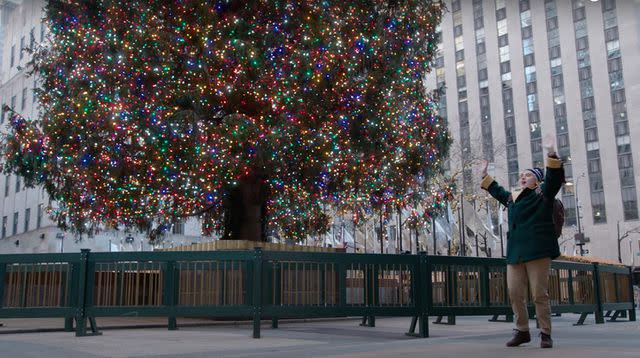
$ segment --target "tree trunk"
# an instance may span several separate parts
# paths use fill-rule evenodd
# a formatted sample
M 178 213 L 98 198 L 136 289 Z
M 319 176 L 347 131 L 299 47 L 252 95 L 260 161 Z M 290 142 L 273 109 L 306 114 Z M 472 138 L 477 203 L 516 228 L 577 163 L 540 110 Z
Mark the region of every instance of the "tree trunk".
M 225 229 L 222 239 L 231 240 L 266 241 L 265 202 L 266 196 L 261 176 L 256 174 L 249 177 L 243 180 L 236 186 L 229 189 L 228 193 L 228 197 L 225 204 Z

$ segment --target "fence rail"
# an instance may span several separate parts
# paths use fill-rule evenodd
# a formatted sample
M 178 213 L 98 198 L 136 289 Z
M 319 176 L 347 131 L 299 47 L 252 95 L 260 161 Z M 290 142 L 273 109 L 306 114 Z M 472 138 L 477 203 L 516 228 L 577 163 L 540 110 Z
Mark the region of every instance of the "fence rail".
M 87 250 L 74 254 L 0 255 L 0 317 L 64 317 L 66 329 L 71 330 L 74 320 L 76 336 L 99 334 L 94 317 L 117 316 L 167 316 L 169 329 L 177 329 L 176 317 L 207 316 L 244 318 L 253 320 L 253 337 L 260 337 L 260 319 L 271 318 L 274 328 L 281 317 L 323 317 L 353 315 L 364 317 L 363 324 L 374 326 L 376 316 L 412 316 L 411 333 L 419 325 L 419 336 L 428 337 L 427 317 L 432 316 L 485 315 L 511 315 L 506 282 L 506 262 L 502 259 L 415 255 L 394 255 L 264 251 L 257 247 L 254 251 L 93 253 Z M 628 312 L 630 320 L 635 320 L 631 271 L 625 267 L 557 261 L 552 263 L 549 288 L 552 311 L 556 313 L 569 312 L 582 312 L 581 321 L 589 313 L 595 314 L 597 323 L 603 323 L 603 311 Z

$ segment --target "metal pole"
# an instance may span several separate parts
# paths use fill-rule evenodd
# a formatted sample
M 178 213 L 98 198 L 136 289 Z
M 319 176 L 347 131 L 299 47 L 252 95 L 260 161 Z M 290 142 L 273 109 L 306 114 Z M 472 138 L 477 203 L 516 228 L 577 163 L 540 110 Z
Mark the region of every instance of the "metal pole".
M 485 235 L 483 235 L 485 251 L 486 256 L 488 257 L 492 257 L 491 248 L 488 248 L 488 245 L 486 233 Z
M 462 223 L 461 227 L 462 233 L 462 256 L 466 256 L 466 229 L 464 213 L 464 203 L 463 192 L 461 192 L 461 207 L 460 205 L 461 211 L 461 217 Z
M 356 252 L 358 251 L 357 246 L 356 233 L 357 229 L 356 228 L 356 224 L 354 220 L 353 225 L 353 236 L 354 248 L 354 252 Z
M 397 212 L 398 213 L 397 222 L 398 231 L 397 236 L 399 243 L 399 248 L 401 254 L 403 252 L 402 233 L 402 214 L 401 209 L 399 206 Z
M 619 263 L 622 263 L 621 254 L 621 247 L 620 243 L 622 239 L 620 238 L 620 234 L 619 219 L 617 222 L 617 241 L 618 259 Z
M 411 233 L 411 229 L 410 227 L 408 232 L 409 236 L 409 240 L 408 241 L 410 246 L 409 248 L 409 252 L 412 253 L 413 253 L 413 245 Z M 417 249 L 416 252 L 417 254 Z
M 584 256 L 583 246 L 584 244 L 584 240 L 582 234 L 582 230 L 580 220 L 580 209 L 578 197 L 578 182 L 580 177 L 578 176 L 575 181 L 574 186 L 575 184 L 575 194 L 576 214 L 578 230 L 578 233 L 581 240 L 580 244 L 578 245 L 580 248 L 580 256 Z
M 367 253 L 367 244 L 368 226 L 366 221 L 365 221 L 364 238 L 364 253 Z
M 458 256 L 461 256 L 461 248 L 463 244 L 462 231 L 462 225 L 461 212 L 461 208 L 462 207 L 458 206 L 458 217 L 459 235 L 459 247 Z
M 431 219 L 432 223 L 432 227 L 433 243 L 433 255 L 436 255 L 437 251 L 437 239 L 436 232 L 435 217 L 432 217 Z
M 502 223 L 499 223 L 499 231 L 500 243 L 500 247 L 501 257 L 505 257 L 504 252 L 503 234 Z M 500 209 L 501 208 L 497 209 L 500 210 Z
M 380 211 L 379 216 L 379 220 L 380 228 L 379 232 L 380 248 L 380 253 L 382 254 L 384 253 L 383 236 L 383 229 L 382 210 L 382 205 Z
M 473 211 L 474 219 L 474 233 L 475 241 L 476 253 L 476 257 L 479 257 L 478 237 L 477 230 L 477 216 L 476 205 L 476 201 L 474 198 L 473 205 L 474 213 Z

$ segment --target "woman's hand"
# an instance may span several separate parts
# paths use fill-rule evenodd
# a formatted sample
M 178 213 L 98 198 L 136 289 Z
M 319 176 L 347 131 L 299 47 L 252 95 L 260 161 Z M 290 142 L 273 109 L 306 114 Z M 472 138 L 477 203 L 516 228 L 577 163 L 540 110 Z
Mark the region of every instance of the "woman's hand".
M 483 178 L 488 174 L 487 169 L 488 171 L 488 166 L 489 162 L 488 161 L 483 159 L 481 162 L 480 167 L 480 177 Z
M 546 134 L 543 138 L 542 142 L 542 146 L 544 147 L 547 152 L 548 155 L 552 155 L 555 154 L 555 148 L 556 138 L 551 134 Z

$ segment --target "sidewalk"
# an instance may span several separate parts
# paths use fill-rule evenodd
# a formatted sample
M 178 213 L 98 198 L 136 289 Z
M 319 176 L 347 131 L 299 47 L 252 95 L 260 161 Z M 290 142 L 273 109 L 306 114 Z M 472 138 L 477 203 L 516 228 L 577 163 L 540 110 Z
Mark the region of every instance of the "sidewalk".
M 488 322 L 488 317 L 457 317 L 455 326 L 429 324 L 431 338 L 422 339 L 407 337 L 403 334 L 409 326 L 410 318 L 377 318 L 375 328 L 359 327 L 359 319 L 282 321 L 278 329 L 271 329 L 267 322 L 263 323 L 261 339 L 251 339 L 251 326 L 245 322 L 216 322 L 200 319 L 179 319 L 178 324 L 189 324 L 177 331 L 169 331 L 165 328 L 105 329 L 102 336 L 76 337 L 71 332 L 52 332 L 9 334 L 0 334 L 0 350 L 2 357 L 45 357 L 49 358 L 76 357 L 252 357 L 295 358 L 304 357 L 360 358 L 369 357 L 470 357 L 475 358 L 492 357 L 582 357 L 640 357 L 640 322 L 621 321 L 595 325 L 593 315 L 589 316 L 584 326 L 573 326 L 579 315 L 563 313 L 562 317 L 553 317 L 555 348 L 540 350 L 535 321 L 531 321 L 533 342 L 518 348 L 507 348 L 503 345 L 511 336 L 512 323 Z M 61 319 L 1 319 L 5 326 L 0 328 L 0 332 L 19 328 L 61 328 Z M 125 325 L 152 327 L 166 324 L 166 318 L 98 318 L 99 327 L 113 327 Z

